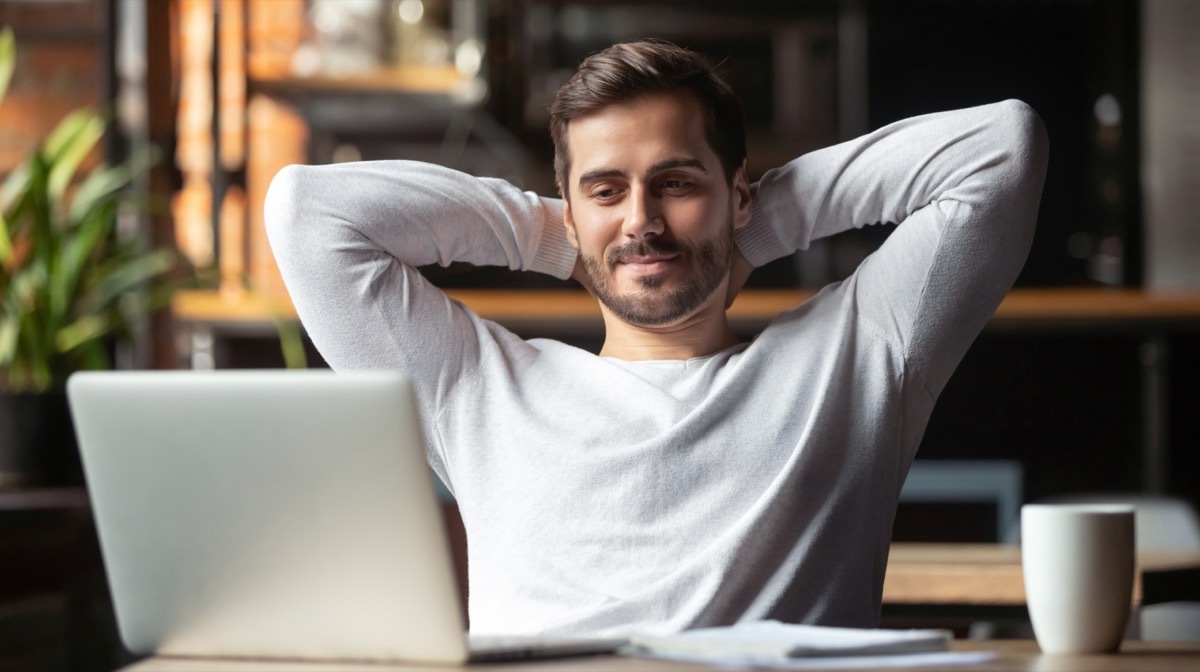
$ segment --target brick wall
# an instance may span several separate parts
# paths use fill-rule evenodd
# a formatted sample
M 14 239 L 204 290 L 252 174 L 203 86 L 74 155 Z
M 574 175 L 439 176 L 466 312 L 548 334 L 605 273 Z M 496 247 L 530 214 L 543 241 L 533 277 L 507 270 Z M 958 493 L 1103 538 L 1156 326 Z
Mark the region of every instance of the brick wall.
M 0 24 L 13 28 L 17 44 L 16 67 L 7 95 L 0 105 L 0 173 L 6 174 L 21 163 L 69 112 L 84 106 L 103 112 L 106 93 L 103 89 L 106 64 L 104 41 L 105 18 L 102 4 L 94 0 L 49 3 L 12 0 L 4 0 L 0 5 Z M 88 159 L 93 164 L 99 159 L 98 152 Z

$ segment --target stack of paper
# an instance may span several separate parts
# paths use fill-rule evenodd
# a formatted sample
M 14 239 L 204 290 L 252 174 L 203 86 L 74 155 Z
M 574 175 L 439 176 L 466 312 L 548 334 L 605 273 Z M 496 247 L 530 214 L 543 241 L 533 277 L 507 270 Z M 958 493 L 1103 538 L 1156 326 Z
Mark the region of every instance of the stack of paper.
M 953 634 L 946 630 L 873 630 L 784 624 L 776 621 L 762 621 L 731 626 L 699 629 L 668 636 L 636 636 L 631 638 L 630 653 L 676 659 L 786 667 L 800 659 L 817 657 L 832 663 L 831 657 L 850 658 L 888 656 L 947 651 Z M 951 654 L 942 654 L 924 662 L 936 664 L 934 659 Z M 889 666 L 898 662 L 890 659 Z

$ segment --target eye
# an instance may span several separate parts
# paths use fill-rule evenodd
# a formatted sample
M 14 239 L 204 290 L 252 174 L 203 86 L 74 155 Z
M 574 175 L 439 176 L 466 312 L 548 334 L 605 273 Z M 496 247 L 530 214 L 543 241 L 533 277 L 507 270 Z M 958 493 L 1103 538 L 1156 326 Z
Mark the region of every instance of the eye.
M 660 190 L 670 193 L 684 193 L 691 189 L 693 184 L 690 180 L 678 177 L 663 178 L 659 183 Z
M 601 202 L 610 202 L 616 199 L 620 196 L 620 192 L 616 187 L 610 186 L 599 186 L 589 192 L 589 197 L 593 200 Z

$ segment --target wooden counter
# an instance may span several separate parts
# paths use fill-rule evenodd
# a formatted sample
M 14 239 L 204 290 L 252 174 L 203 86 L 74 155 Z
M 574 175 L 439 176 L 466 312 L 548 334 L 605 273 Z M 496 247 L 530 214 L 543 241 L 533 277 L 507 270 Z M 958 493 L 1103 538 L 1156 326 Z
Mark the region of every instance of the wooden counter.
M 247 84 L 251 91 L 277 95 L 285 95 L 298 92 L 311 93 L 364 93 L 392 93 L 422 95 L 450 95 L 462 93 L 470 84 L 470 78 L 463 77 L 453 65 L 438 66 L 392 66 L 375 68 L 365 72 L 339 76 L 320 74 L 305 77 L 288 74 L 273 76 L 253 73 Z
M 1084 288 L 1023 288 L 1013 290 L 1000 305 L 988 326 L 993 329 L 1032 326 L 1158 325 L 1165 324 L 1200 327 L 1200 292 L 1172 293 Z M 447 291 L 448 295 L 470 307 L 482 316 L 514 328 L 542 328 L 552 331 L 599 330 L 603 327 L 597 302 L 585 292 L 576 290 L 473 289 Z M 228 324 L 257 322 L 269 326 L 274 315 L 295 319 L 295 311 L 287 297 L 258 297 L 245 293 L 191 292 L 178 292 L 172 304 L 173 317 L 184 323 Z M 761 327 L 781 312 L 798 306 L 814 294 L 808 290 L 753 289 L 742 292 L 728 312 L 731 322 L 743 328 Z
M 1025 606 L 1025 594 L 1019 545 L 897 543 L 892 545 L 882 599 L 885 604 Z M 1143 592 L 1147 577 L 1168 572 L 1178 575 L 1182 572 L 1200 575 L 1200 553 L 1139 553 L 1132 600 L 1138 604 L 1187 599 L 1200 601 L 1200 595 L 1184 595 L 1196 582 L 1181 581 L 1176 585 L 1177 594 L 1170 594 L 1171 589 Z

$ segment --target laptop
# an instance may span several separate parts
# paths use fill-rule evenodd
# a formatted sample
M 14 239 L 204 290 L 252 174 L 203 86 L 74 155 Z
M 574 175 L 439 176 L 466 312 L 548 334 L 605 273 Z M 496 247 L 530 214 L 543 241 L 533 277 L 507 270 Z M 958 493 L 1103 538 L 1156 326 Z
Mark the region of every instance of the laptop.
M 440 508 L 425 460 L 413 389 L 405 375 L 393 372 L 338 374 L 326 371 L 158 372 L 85 372 L 70 377 L 68 394 L 121 638 L 130 652 L 163 656 L 459 663 L 471 660 L 503 660 L 612 651 L 626 640 L 503 638 L 477 650 L 468 642 Z

